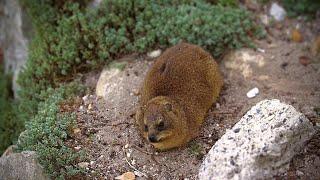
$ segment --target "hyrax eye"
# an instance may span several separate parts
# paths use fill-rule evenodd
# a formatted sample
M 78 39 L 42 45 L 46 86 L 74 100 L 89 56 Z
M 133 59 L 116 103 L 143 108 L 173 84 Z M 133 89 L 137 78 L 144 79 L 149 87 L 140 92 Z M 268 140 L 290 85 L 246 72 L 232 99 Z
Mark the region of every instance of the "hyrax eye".
M 160 122 L 157 127 L 158 131 L 163 131 L 165 128 L 164 122 Z
M 147 132 L 148 130 L 148 126 L 146 125 L 144 125 L 144 131 Z

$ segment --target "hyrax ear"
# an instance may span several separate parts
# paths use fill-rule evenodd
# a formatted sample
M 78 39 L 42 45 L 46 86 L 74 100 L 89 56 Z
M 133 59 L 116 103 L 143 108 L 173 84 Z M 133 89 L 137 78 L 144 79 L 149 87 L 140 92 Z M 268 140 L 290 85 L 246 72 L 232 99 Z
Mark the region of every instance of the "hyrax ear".
M 166 111 L 170 112 L 171 110 L 172 112 L 172 104 L 168 103 L 166 103 L 165 106 Z

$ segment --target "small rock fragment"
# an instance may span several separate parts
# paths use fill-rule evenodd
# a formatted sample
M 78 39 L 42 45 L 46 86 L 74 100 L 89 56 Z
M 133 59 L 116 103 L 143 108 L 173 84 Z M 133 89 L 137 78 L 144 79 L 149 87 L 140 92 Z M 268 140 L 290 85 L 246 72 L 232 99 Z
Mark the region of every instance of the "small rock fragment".
M 91 104 L 88 105 L 88 110 L 92 110 L 93 109 L 93 105 Z
M 82 99 L 85 103 L 88 99 L 89 95 L 86 95 L 82 97 Z
M 265 53 L 265 50 L 260 48 L 257 48 L 257 51 L 263 53 Z
M 305 66 L 306 66 L 311 63 L 310 59 L 308 57 L 304 56 L 300 56 L 299 59 L 300 64 L 304 65 Z
M 302 171 L 298 170 L 296 172 L 297 176 L 303 176 L 304 174 Z
M 134 171 L 134 174 L 139 177 L 143 177 L 144 175 L 144 174 L 138 171 Z
M 296 29 L 292 30 L 291 35 L 291 37 L 292 41 L 297 42 L 302 42 L 303 38 L 299 30 Z
M 74 149 L 78 151 L 79 150 L 81 149 L 81 146 L 75 146 Z
M 248 98 L 252 98 L 258 95 L 259 93 L 259 89 L 256 87 L 247 92 L 247 94 L 246 94 Z
M 160 56 L 161 54 L 161 50 L 160 49 L 147 53 L 147 56 L 151 58 L 155 58 Z
M 132 172 L 127 172 L 119 176 L 115 177 L 115 179 L 120 180 L 135 180 L 135 174 Z
M 286 11 L 279 5 L 276 3 L 272 3 L 271 7 L 269 12 L 272 17 L 277 21 L 281 21 L 285 19 L 286 15 Z

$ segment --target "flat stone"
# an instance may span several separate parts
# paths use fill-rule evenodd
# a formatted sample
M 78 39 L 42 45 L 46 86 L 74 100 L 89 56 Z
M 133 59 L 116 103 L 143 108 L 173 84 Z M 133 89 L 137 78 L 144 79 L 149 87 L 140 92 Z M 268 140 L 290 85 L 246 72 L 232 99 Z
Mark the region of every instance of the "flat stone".
M 277 175 L 286 172 L 289 168 L 289 164 L 294 155 L 300 151 L 306 141 L 311 138 L 315 131 L 314 127 L 304 115 L 298 112 L 292 106 L 280 102 L 279 100 L 274 99 L 272 100 L 263 100 L 251 108 L 232 129 L 227 131 L 215 144 L 210 150 L 201 166 L 199 173 L 199 178 L 204 180 L 209 179 L 270 179 Z
M 10 154 L 6 156 L 2 156 L 0 159 L 0 179 L 12 179 L 31 180 L 47 180 L 49 179 L 45 174 L 41 165 L 37 162 L 36 153 L 33 151 L 24 151 L 20 153 L 10 153 Z

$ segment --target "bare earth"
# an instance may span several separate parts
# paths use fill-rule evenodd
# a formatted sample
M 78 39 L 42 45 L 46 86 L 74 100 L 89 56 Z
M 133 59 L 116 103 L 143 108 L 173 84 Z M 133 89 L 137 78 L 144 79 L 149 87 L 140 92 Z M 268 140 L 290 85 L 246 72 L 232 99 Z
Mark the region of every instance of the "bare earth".
M 141 138 L 135 126 L 133 116 L 138 100 L 138 92 L 146 72 L 154 61 L 143 57 L 139 59 L 129 60 L 126 68 L 108 81 L 108 91 L 105 98 L 96 97 L 94 93 L 83 98 L 81 104 L 77 110 L 77 121 L 80 130 L 70 142 L 70 146 L 86 151 L 88 164 L 85 179 L 112 179 L 126 172 L 134 172 L 137 179 L 197 179 L 198 170 L 204 156 L 218 139 L 225 133 L 226 129 L 231 128 L 253 105 L 264 99 L 278 99 L 292 105 L 299 111 L 306 115 L 314 124 L 319 123 L 320 93 L 320 58 L 312 57 L 306 47 L 306 43 L 296 43 L 286 40 L 280 32 L 275 30 L 269 38 L 256 43 L 261 50 L 244 49 L 228 55 L 219 63 L 225 80 L 225 84 L 219 100 L 210 110 L 199 137 L 184 147 L 166 152 L 157 152 L 145 141 Z M 320 179 L 320 133 L 318 133 L 292 161 L 288 172 L 274 178 L 283 179 Z M 94 87 L 98 79 L 98 74 L 91 73 L 86 77 L 85 82 L 88 86 Z M 246 97 L 246 92 L 255 87 L 259 88 L 260 94 L 254 98 L 250 99 Z M 310 62 L 305 66 L 299 62 L 300 56 L 306 56 Z M 310 34 L 309 38 L 314 37 Z

